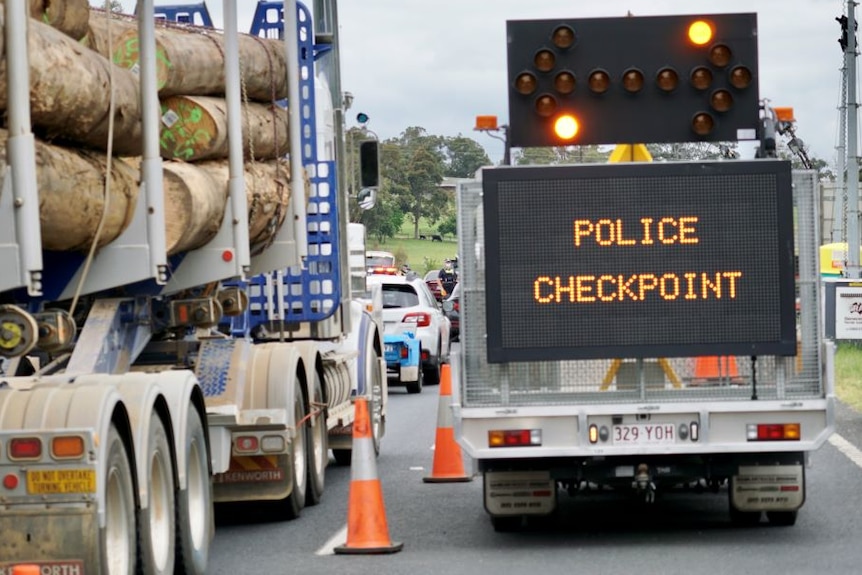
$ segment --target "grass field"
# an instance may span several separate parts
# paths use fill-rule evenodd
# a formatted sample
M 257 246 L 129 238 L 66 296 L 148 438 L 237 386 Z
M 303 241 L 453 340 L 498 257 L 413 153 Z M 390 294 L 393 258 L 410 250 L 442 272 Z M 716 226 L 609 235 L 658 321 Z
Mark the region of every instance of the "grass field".
M 389 239 L 382 243 L 377 242 L 375 238 L 368 237 L 368 249 L 388 251 L 393 253 L 399 266 L 407 262 L 413 270 L 423 275 L 429 270 L 442 268 L 445 259 L 456 257 L 458 249 L 457 238 L 451 237 L 444 238 L 442 242 L 433 242 L 429 240 L 413 240 L 413 225 L 411 221 L 406 221 L 395 238 Z M 434 234 L 438 233 L 434 227 L 426 222 L 420 221 L 419 233 L 429 238 Z
M 835 364 L 836 393 L 841 400 L 858 411 L 862 411 L 862 345 L 849 342 L 841 342 L 838 346 Z

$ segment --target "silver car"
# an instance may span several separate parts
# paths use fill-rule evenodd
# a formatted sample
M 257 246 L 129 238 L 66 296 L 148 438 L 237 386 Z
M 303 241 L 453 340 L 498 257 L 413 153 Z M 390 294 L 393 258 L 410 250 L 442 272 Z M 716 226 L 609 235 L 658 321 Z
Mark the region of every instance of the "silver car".
M 404 323 L 415 324 L 416 334 L 421 343 L 421 354 L 424 384 L 435 385 L 439 383 L 442 364 L 449 361 L 450 345 L 450 322 L 422 279 L 390 275 L 372 275 L 367 278 L 368 286 L 380 285 L 382 293 L 384 329 L 384 333 L 396 333 L 398 326 Z

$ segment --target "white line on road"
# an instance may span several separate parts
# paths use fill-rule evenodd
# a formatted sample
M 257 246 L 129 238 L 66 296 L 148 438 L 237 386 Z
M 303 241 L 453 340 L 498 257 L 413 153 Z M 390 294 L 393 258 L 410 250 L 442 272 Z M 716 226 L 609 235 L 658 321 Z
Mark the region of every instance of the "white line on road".
M 840 451 L 846 455 L 851 461 L 861 468 L 862 468 L 862 452 L 853 444 L 835 432 L 829 437 L 828 441 Z
M 321 547 L 314 553 L 319 556 L 326 555 L 330 555 L 334 554 L 334 548 L 345 543 L 347 538 L 347 524 L 342 529 L 337 532 Z

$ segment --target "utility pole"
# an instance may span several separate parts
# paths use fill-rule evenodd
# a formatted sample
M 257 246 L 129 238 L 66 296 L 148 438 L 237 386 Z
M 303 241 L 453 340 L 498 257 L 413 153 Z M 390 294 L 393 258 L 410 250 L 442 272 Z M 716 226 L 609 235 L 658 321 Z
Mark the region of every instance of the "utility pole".
M 847 183 L 847 238 L 848 246 L 846 274 L 848 278 L 860 278 L 860 268 L 859 251 L 860 247 L 859 228 L 859 173 L 858 150 L 858 108 L 856 84 L 856 26 L 855 7 L 856 3 L 852 0 L 847 1 L 847 23 L 845 62 L 847 77 L 847 169 L 846 173 Z

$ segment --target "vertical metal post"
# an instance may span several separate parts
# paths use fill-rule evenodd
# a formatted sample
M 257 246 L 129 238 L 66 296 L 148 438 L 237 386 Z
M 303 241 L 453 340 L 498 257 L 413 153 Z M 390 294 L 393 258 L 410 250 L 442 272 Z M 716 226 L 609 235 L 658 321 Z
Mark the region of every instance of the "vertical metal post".
M 285 0 L 283 6 L 284 22 L 283 26 L 288 76 L 289 128 L 291 184 L 294 190 L 302 190 L 302 183 L 305 179 L 304 174 L 301 133 L 302 115 L 300 92 L 298 79 L 300 78 L 298 45 L 297 16 L 297 0 Z M 291 205 L 294 218 L 293 225 L 298 257 L 304 268 L 308 254 L 307 231 L 306 223 L 307 219 L 306 205 L 304 201 L 304 193 L 295 193 L 292 197 Z
M 856 82 L 856 29 L 855 4 L 854 0 L 848 0 L 848 46 L 846 54 L 848 59 L 847 82 L 848 95 L 847 110 L 848 117 L 847 126 L 847 147 L 848 161 L 847 165 L 848 185 L 847 235 L 848 247 L 847 276 L 851 278 L 860 278 L 860 268 L 859 205 L 859 173 L 858 150 L 858 127 L 857 123 L 858 109 Z
M 845 51 L 843 55 L 843 65 L 841 71 L 841 100 L 839 108 L 839 136 L 837 172 L 839 185 L 835 191 L 832 214 L 833 219 L 831 240 L 833 243 L 846 242 L 846 235 L 845 220 L 847 212 L 847 175 L 846 171 L 847 149 L 847 73 L 850 63 L 849 54 Z

